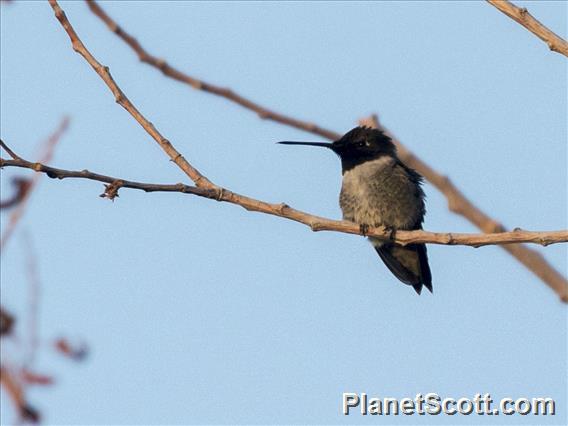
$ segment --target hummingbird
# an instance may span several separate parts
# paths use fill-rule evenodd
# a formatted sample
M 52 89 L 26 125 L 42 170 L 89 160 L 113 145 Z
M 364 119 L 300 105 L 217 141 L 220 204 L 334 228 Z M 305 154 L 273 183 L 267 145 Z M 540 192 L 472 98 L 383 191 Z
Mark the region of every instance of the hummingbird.
M 329 148 L 340 157 L 342 168 L 342 184 L 339 199 L 343 219 L 359 224 L 363 234 L 371 226 L 375 227 L 382 226 L 390 230 L 394 233 L 398 230 L 421 230 L 425 212 L 425 195 L 422 189 L 423 178 L 418 172 L 407 166 L 398 158 L 396 148 L 391 138 L 381 130 L 367 127 L 356 127 L 332 143 L 284 141 L 278 143 L 288 145 L 305 145 Z M 404 246 L 369 236 L 370 242 L 386 266 L 402 283 L 412 286 L 419 295 L 424 285 L 432 293 L 432 281 L 425 244 L 409 244 Z

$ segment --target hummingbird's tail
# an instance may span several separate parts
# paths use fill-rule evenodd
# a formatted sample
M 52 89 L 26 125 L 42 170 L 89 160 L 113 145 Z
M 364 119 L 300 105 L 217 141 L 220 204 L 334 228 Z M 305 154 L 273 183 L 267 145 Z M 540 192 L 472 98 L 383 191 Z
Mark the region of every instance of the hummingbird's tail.
M 375 249 L 384 263 L 395 276 L 402 282 L 413 287 L 418 294 L 420 294 L 424 285 L 430 292 L 433 292 L 431 274 L 428 262 L 426 247 L 424 244 L 410 244 L 406 246 L 395 245 L 391 243 L 383 244 L 373 243 Z

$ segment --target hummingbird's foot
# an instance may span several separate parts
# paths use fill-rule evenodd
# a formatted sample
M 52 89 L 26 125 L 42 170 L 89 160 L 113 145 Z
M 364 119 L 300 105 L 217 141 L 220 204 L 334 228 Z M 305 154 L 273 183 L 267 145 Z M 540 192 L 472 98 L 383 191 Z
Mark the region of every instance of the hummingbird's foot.
M 385 230 L 388 234 L 388 239 L 392 241 L 395 239 L 397 229 L 395 227 L 389 226 L 384 226 Z
M 368 233 L 369 229 L 369 225 L 367 224 L 360 224 L 359 226 L 360 232 L 362 235 L 362 236 L 366 237 Z

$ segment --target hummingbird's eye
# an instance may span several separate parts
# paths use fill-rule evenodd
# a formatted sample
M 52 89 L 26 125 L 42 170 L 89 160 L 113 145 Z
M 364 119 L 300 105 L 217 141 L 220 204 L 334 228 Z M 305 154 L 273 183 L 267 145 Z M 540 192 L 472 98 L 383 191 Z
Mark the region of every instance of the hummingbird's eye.
M 360 141 L 356 143 L 356 146 L 359 147 L 363 147 L 367 145 L 368 145 L 366 141 Z

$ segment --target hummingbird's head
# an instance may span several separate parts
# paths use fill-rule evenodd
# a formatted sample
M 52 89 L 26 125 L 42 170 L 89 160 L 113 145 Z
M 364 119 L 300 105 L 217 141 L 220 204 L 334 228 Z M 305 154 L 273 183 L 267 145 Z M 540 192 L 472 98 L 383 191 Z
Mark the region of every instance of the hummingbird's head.
M 332 143 L 312 142 L 301 142 L 283 141 L 278 143 L 282 144 L 295 145 L 322 146 L 330 149 L 340 156 L 343 163 L 347 163 L 351 165 L 355 165 L 384 156 L 396 156 L 396 148 L 391 139 L 382 131 L 377 129 L 366 127 L 355 127 L 339 139 Z
M 380 130 L 368 127 L 357 127 L 351 130 L 338 140 L 333 142 L 331 149 L 339 155 L 343 159 L 359 160 L 363 162 L 383 156 L 396 156 L 396 149 L 390 137 Z

